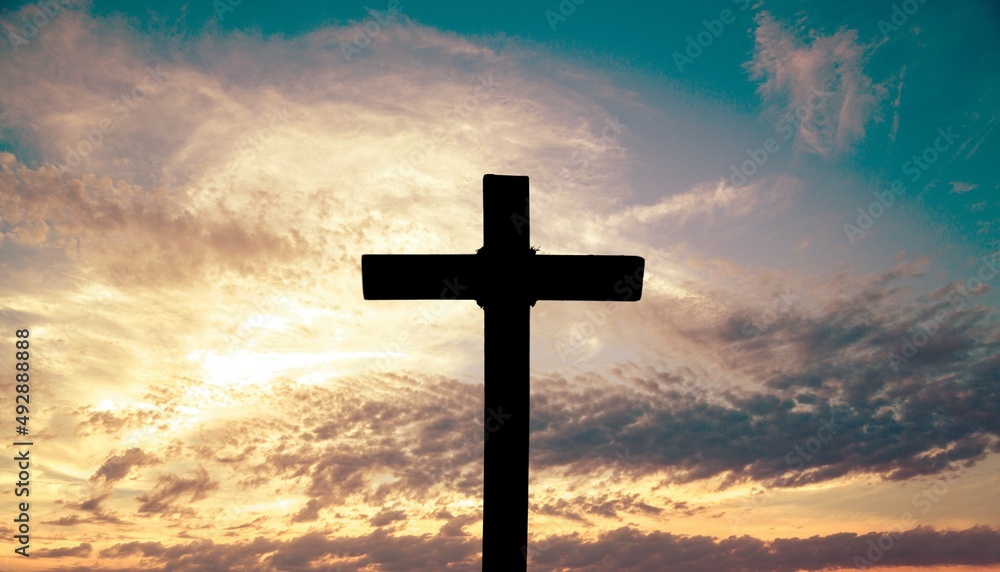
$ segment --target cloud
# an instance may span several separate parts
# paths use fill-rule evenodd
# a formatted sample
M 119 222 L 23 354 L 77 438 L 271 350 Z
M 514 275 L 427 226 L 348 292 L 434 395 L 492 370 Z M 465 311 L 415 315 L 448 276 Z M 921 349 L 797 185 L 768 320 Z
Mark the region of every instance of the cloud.
M 90 481 L 100 481 L 106 485 L 111 485 L 127 477 L 131 469 L 147 466 L 155 465 L 161 462 L 157 457 L 144 452 L 139 448 L 132 448 L 119 455 L 111 454 L 90 478 Z
M 466 525 L 481 523 L 482 517 L 481 512 L 477 513 L 454 516 L 446 511 L 444 511 L 436 516 L 447 519 L 446 524 L 442 526 L 439 532 L 440 536 L 454 536 L 461 537 L 470 535 L 464 529 Z
M 210 540 L 200 540 L 184 545 L 169 545 L 159 542 L 134 542 L 118 544 L 101 551 L 101 558 L 121 558 L 139 556 L 162 564 L 163 568 L 180 572 L 209 569 L 216 570 L 240 569 L 255 572 L 274 572 L 278 570 L 316 570 L 329 569 L 331 560 L 342 570 L 369 570 L 433 572 L 446 566 L 450 569 L 467 572 L 478 569 L 476 556 L 481 544 L 478 539 L 440 535 L 398 536 L 379 531 L 360 537 L 336 536 L 318 531 L 287 540 L 276 540 L 260 537 L 252 541 L 230 544 L 217 544 Z
M 1000 563 L 1000 530 L 981 526 L 955 531 L 940 531 L 927 527 L 861 534 L 845 533 L 805 538 L 779 538 L 767 541 L 747 536 L 722 539 L 657 532 L 644 533 L 628 527 L 606 532 L 591 540 L 576 534 L 537 538 L 529 542 L 529 564 L 533 570 L 609 570 L 636 571 L 669 568 L 683 572 L 714 572 L 718 570 L 737 570 L 743 572 L 766 572 L 777 569 L 820 570 L 853 565 L 855 556 L 867 560 L 872 553 L 880 566 L 941 565 L 986 565 Z M 222 545 L 206 539 L 183 545 L 169 545 L 159 542 L 134 542 L 118 544 L 101 551 L 101 557 L 110 559 L 137 556 L 162 564 L 160 570 L 240 569 L 257 572 L 328 569 L 332 561 L 340 570 L 394 570 L 431 571 L 445 568 L 464 571 L 478 570 L 478 539 L 440 536 L 396 536 L 379 531 L 360 537 L 331 536 L 317 531 L 291 540 L 273 540 L 259 537 L 253 541 Z
M 866 125 L 879 114 L 878 105 L 885 95 L 884 87 L 873 83 L 863 70 L 872 47 L 859 43 L 857 31 L 844 29 L 830 35 L 811 34 L 809 41 L 802 41 L 791 31 L 785 28 L 766 10 L 756 16 L 755 51 L 753 59 L 745 65 L 754 79 L 764 79 L 758 90 L 786 127 L 794 130 L 796 147 L 801 150 L 829 157 L 849 152 L 853 144 L 864 137 Z
M 71 264 L 70 273 L 126 291 L 248 280 L 291 289 L 314 280 L 347 284 L 362 248 L 399 251 L 420 245 L 433 250 L 475 249 L 481 240 L 480 228 L 453 225 L 478 210 L 476 178 L 469 173 L 531 172 L 536 188 L 549 188 L 567 221 L 588 202 L 608 208 L 607 184 L 626 189 L 623 164 L 595 157 L 594 169 L 559 172 L 578 148 L 604 148 L 600 133 L 585 127 L 608 114 L 587 95 L 560 83 L 561 76 L 534 67 L 535 55 L 515 50 L 501 54 L 486 46 L 415 24 L 391 25 L 355 63 L 344 62 L 339 43 L 354 40 L 352 28 L 324 27 L 296 38 L 212 34 L 210 44 L 183 44 L 182 50 L 164 49 L 177 39 L 141 35 L 121 18 L 92 18 L 84 11 L 68 11 L 50 23 L 45 35 L 13 58 L 0 60 L 0 74 L 9 79 L 0 95 L 0 120 L 16 137 L 11 150 L 0 153 L 0 208 L 4 243 L 28 247 L 33 261 L 64 254 Z M 166 77 L 123 118 L 116 114 L 120 101 L 148 76 L 147 68 L 161 71 Z M 68 150 L 89 142 L 88 136 L 108 115 L 114 126 L 76 168 L 66 170 Z M 612 94 L 604 80 L 583 84 Z M 415 212 L 399 206 L 402 198 L 421 207 Z M 302 265 L 312 266 L 313 278 L 300 273 Z M 496 137 L 499 127 L 517 138 Z M 475 68 L 476 73 L 456 74 L 454 70 Z M 265 85 L 246 77 L 269 77 Z
M 66 507 L 81 511 L 89 514 L 89 516 L 82 516 L 75 514 L 61 517 L 55 520 L 45 521 L 48 524 L 53 524 L 59 526 L 74 526 L 83 523 L 97 523 L 128 524 L 115 513 L 102 508 L 102 503 L 112 496 L 113 492 L 109 491 L 102 494 L 77 502 L 67 502 Z
M 100 510 L 101 503 L 111 496 L 111 492 L 106 492 L 106 493 L 98 495 L 82 501 L 78 503 L 74 503 L 70 505 L 71 507 L 86 511 L 96 512 Z
M 962 182 L 953 181 L 950 182 L 951 188 L 949 192 L 952 193 L 963 194 L 975 189 L 980 186 L 977 184 L 966 183 Z
M 570 378 L 562 367 L 559 374 L 536 372 L 532 382 L 532 470 L 542 474 L 599 474 L 610 469 L 632 480 L 649 474 L 677 484 L 722 476 L 725 486 L 748 480 L 774 487 L 794 487 L 862 475 L 902 482 L 925 475 L 949 474 L 975 464 L 996 448 L 1000 431 L 990 412 L 1000 406 L 991 372 L 996 370 L 996 312 L 961 297 L 954 283 L 916 298 L 901 284 L 929 273 L 927 260 L 902 260 L 890 271 L 859 276 L 836 273 L 816 280 L 811 288 L 791 276 L 773 276 L 758 284 L 742 278 L 737 297 L 709 291 L 695 317 L 692 306 L 664 295 L 651 295 L 642 314 L 629 321 L 629 335 L 641 337 L 656 331 L 653 346 L 697 348 L 671 361 L 620 363 L 605 371 Z M 268 386 L 299 406 L 297 432 L 302 444 L 293 451 L 268 436 L 268 424 L 202 424 L 198 434 L 218 445 L 192 448 L 196 457 L 211 459 L 241 474 L 241 486 L 256 489 L 274 481 L 300 482 L 307 497 L 292 522 L 318 522 L 351 506 L 392 507 L 415 523 L 431 516 L 400 507 L 436 498 L 477 499 L 482 495 L 482 386 L 443 377 L 391 372 L 359 376 L 325 376 L 320 386 L 277 381 Z M 614 514 L 657 514 L 677 506 L 612 497 L 571 501 L 535 499 L 539 511 L 587 520 Z M 933 333 L 897 372 L 890 355 L 903 351 L 900 341 L 936 315 L 940 319 Z M 726 283 L 725 273 L 739 270 L 722 267 L 702 278 L 711 283 Z M 682 328 L 665 327 L 661 316 L 672 314 Z M 386 525 L 387 513 L 370 521 Z M 768 283 L 786 288 L 768 292 Z
M 727 474 L 734 480 L 752 479 L 775 486 L 795 486 L 866 473 L 895 481 L 953 471 L 982 460 L 1000 442 L 1000 428 L 987 412 L 1000 405 L 995 380 L 998 314 L 989 307 L 966 301 L 953 283 L 913 300 L 897 283 L 925 273 L 927 264 L 902 262 L 892 271 L 849 281 L 821 306 L 800 301 L 762 309 L 714 297 L 715 317 L 698 321 L 679 316 L 686 328 L 660 337 L 665 345 L 698 347 L 699 354 L 656 367 L 625 364 L 615 374 L 567 379 L 560 375 L 545 376 L 533 383 L 533 467 L 563 467 L 566 472 L 579 475 L 612 467 L 643 474 L 666 472 L 673 480 L 690 481 Z M 656 322 L 660 304 L 677 305 L 667 300 L 645 300 L 648 319 Z M 644 333 L 654 327 L 633 322 L 631 330 Z M 817 455 L 804 452 L 805 445 L 823 448 Z M 903 363 L 892 357 L 904 353 L 912 358 Z M 904 347 L 912 339 L 921 346 Z
M 611 220 L 616 221 L 620 219 L 631 223 L 646 224 L 666 219 L 682 224 L 695 217 L 708 218 L 716 214 L 722 221 L 747 215 L 757 204 L 760 199 L 753 188 L 735 188 L 721 181 L 714 184 L 702 184 L 683 193 L 665 196 L 654 205 L 629 207 Z
M 668 568 L 684 572 L 713 572 L 719 570 L 737 570 L 743 572 L 767 572 L 780 569 L 822 570 L 855 565 L 854 557 L 866 558 L 868 554 L 878 555 L 874 562 L 884 566 L 981 565 L 1000 563 L 1000 551 L 997 547 L 1000 531 L 987 527 L 975 527 L 960 531 L 938 531 L 924 526 L 904 531 L 861 534 L 845 533 L 805 538 L 782 538 L 766 541 L 746 536 L 718 539 L 702 536 L 686 536 L 660 532 L 643 533 L 629 527 L 603 533 L 595 540 L 584 540 L 575 535 L 544 539 L 543 550 L 533 551 L 532 569 L 557 570 L 569 568 L 586 572 L 604 570 L 638 571 Z
M 317 520 L 319 516 L 319 510 L 322 506 L 318 499 L 310 499 L 299 513 L 294 516 L 292 520 L 294 522 L 312 522 Z
M 906 69 L 906 65 L 904 64 L 901 69 L 899 75 L 899 79 L 896 98 L 893 100 L 892 105 L 893 116 L 891 128 L 889 134 L 890 141 L 895 142 L 899 127 L 899 111 Z
M 0 205 L 7 228 L 4 232 L 5 242 L 33 247 L 38 250 L 49 248 L 72 252 L 82 243 L 87 245 L 87 258 L 107 276 L 109 283 L 122 288 L 145 287 L 192 282 L 211 268 L 228 267 L 235 271 L 245 270 L 247 259 L 285 261 L 298 255 L 295 237 L 276 235 L 263 225 L 245 224 L 229 218 L 195 215 L 174 192 L 166 189 L 146 189 L 120 181 L 114 184 L 110 179 L 85 176 L 64 181 L 52 167 L 29 168 L 18 163 L 12 154 L 4 152 L 0 154 Z
M 64 557 L 77 558 L 90 556 L 93 551 L 92 544 L 84 542 L 74 547 L 66 547 L 50 549 L 37 549 L 31 555 L 41 558 L 60 558 Z
M 364 379 L 339 379 L 334 387 L 288 388 L 290 398 L 304 405 L 303 447 L 290 451 L 268 442 L 250 467 L 248 484 L 307 477 L 306 493 L 312 497 L 296 517 L 295 521 L 309 521 L 319 515 L 319 510 L 329 506 L 341 507 L 355 501 L 382 506 L 394 500 L 431 499 L 440 494 L 474 497 L 482 492 L 483 423 L 479 415 L 482 405 L 482 386 L 439 378 L 390 376 L 384 380 L 374 376 Z M 395 509 L 372 517 L 372 526 L 381 526 L 404 517 L 403 511 Z M 376 442 L 356 442 L 347 435 L 371 432 L 381 435 Z M 391 486 L 377 482 L 391 478 Z M 328 419 L 336 419 L 334 432 Z
M 141 514 L 147 513 L 164 514 L 185 511 L 173 504 L 185 496 L 191 502 L 205 499 L 211 491 L 218 489 L 218 482 L 212 479 L 204 468 L 195 469 L 192 478 L 184 478 L 171 473 L 159 477 L 155 486 L 150 492 L 137 496 L 136 500 L 141 502 L 137 512 Z
M 405 512 L 401 510 L 393 510 L 385 508 L 370 519 L 369 523 L 374 527 L 382 527 L 400 521 L 405 521 L 407 517 Z
M 553 502 L 532 503 L 530 510 L 531 514 L 560 516 L 571 520 L 582 521 L 587 521 L 587 517 L 598 517 L 616 519 L 620 518 L 623 514 L 660 514 L 664 509 L 640 501 L 637 493 L 616 496 L 605 493 L 595 497 L 585 496 L 578 496 L 572 499 L 559 499 Z
M 997 317 L 989 308 L 967 304 L 959 309 L 947 288 L 914 301 L 893 284 L 925 273 L 925 263 L 901 261 L 895 270 L 858 279 L 819 309 L 791 297 L 774 312 L 736 303 L 728 308 L 717 298 L 718 319 L 696 324 L 669 339 L 691 338 L 723 365 L 708 376 L 695 360 L 675 369 L 629 364 L 618 365 L 612 372 L 570 379 L 554 374 L 536 374 L 532 386 L 532 470 L 581 475 L 614 470 L 684 482 L 723 476 L 729 485 L 746 479 L 778 487 L 794 487 L 856 475 L 870 475 L 898 481 L 959 470 L 982 460 L 1000 439 L 1000 429 L 989 412 L 1000 405 L 991 373 L 998 363 L 989 350 L 1000 343 L 993 333 Z M 293 452 L 268 443 L 261 448 L 262 460 L 250 468 L 248 484 L 306 477 L 310 500 L 297 519 L 316 518 L 320 509 L 358 502 L 379 506 L 442 494 L 471 498 L 481 496 L 482 422 L 480 418 L 481 387 L 442 378 L 392 376 L 339 380 L 332 387 L 286 388 L 290 400 L 311 405 L 303 412 L 305 445 Z M 578 519 L 617 513 L 656 513 L 665 506 L 640 506 L 609 498 L 602 504 L 537 502 L 540 509 Z M 901 371 L 894 371 L 891 355 L 912 327 L 943 311 L 946 318 Z M 349 435 L 378 434 L 378 441 L 357 443 Z M 739 389 L 719 376 L 745 380 Z M 641 321 L 630 325 L 637 332 L 651 326 Z M 650 310 L 643 317 L 655 324 L 658 313 Z

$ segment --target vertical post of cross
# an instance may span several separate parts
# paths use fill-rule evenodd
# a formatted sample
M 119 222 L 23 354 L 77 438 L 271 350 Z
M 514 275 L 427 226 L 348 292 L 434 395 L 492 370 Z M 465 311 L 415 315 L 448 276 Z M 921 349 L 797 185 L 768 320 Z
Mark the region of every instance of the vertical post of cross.
M 486 263 L 482 265 L 485 290 L 482 300 L 485 314 L 485 436 L 483 548 L 483 572 L 513 572 L 526 570 L 526 558 L 521 549 L 527 545 L 528 489 L 530 306 L 522 274 L 525 260 L 531 255 L 528 210 L 528 176 L 484 175 L 484 247 L 479 253 Z

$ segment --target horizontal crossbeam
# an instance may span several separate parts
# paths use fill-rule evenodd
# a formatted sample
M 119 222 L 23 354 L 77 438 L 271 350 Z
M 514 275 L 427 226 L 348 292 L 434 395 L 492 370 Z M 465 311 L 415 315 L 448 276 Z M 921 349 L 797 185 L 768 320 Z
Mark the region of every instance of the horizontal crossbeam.
M 530 257 L 527 272 L 529 284 L 529 293 L 534 300 L 588 301 L 637 301 L 641 298 L 644 268 L 644 258 L 636 256 L 583 255 L 542 255 Z
M 469 289 L 474 282 L 478 282 L 479 270 L 476 254 L 454 255 L 420 255 L 364 254 L 362 258 L 363 297 L 367 300 L 418 300 L 441 299 L 474 299 Z
M 599 301 L 637 301 L 641 298 L 644 267 L 644 259 L 638 256 L 562 255 L 489 256 L 485 255 L 390 255 L 368 254 L 362 256 L 363 294 L 366 300 L 396 300 L 444 299 L 481 300 L 507 294 L 517 298 L 516 290 L 522 290 L 529 300 Z

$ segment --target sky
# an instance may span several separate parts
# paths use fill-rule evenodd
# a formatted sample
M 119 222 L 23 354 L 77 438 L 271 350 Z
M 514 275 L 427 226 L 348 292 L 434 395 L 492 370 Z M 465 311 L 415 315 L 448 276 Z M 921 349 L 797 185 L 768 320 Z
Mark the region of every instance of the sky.
M 199 0 L 185 3 L 51 0 L 0 3 L 0 335 L 0 367 L 14 380 L 17 330 L 30 331 L 28 436 L 18 435 L 14 382 L 2 394 L 9 442 L 30 439 L 30 485 L 17 487 L 16 459 L 4 462 L 0 570 L 472 571 L 481 569 L 483 416 L 482 310 L 472 301 L 363 301 L 361 254 L 472 253 L 482 245 L 482 176 L 487 173 L 529 176 L 532 243 L 544 254 L 626 254 L 645 258 L 644 295 L 636 304 L 540 301 L 532 310 L 529 571 L 1000 571 L 1000 194 L 996 171 L 1000 5 L 988 1 L 611 3 L 592 0 L 489 3 L 427 2 L 266 3 L 255 0 Z M 30 502 L 28 558 L 16 553 L 20 502 Z

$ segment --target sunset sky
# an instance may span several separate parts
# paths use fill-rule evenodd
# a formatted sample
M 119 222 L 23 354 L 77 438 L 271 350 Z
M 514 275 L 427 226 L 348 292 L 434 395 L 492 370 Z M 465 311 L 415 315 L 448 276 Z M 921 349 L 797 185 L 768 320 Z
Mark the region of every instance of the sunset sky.
M 1000 571 L 1000 179 L 999 4 L 988 1 L 711 2 L 635 3 L 570 0 L 470 3 L 419 0 L 351 2 L 0 1 L 0 366 L 4 371 L 2 431 L 15 442 L 15 329 L 30 328 L 31 558 L 16 555 L 16 447 L 8 444 L 0 509 L 0 570 L 472 571 L 481 569 L 483 417 L 483 311 L 472 301 L 364 301 L 360 260 L 364 253 L 472 253 L 482 245 L 482 176 L 488 173 L 530 176 L 531 242 L 544 254 L 626 254 L 646 258 L 643 298 L 638 303 L 540 302 L 531 310 L 532 415 L 528 567 L 533 571 Z

